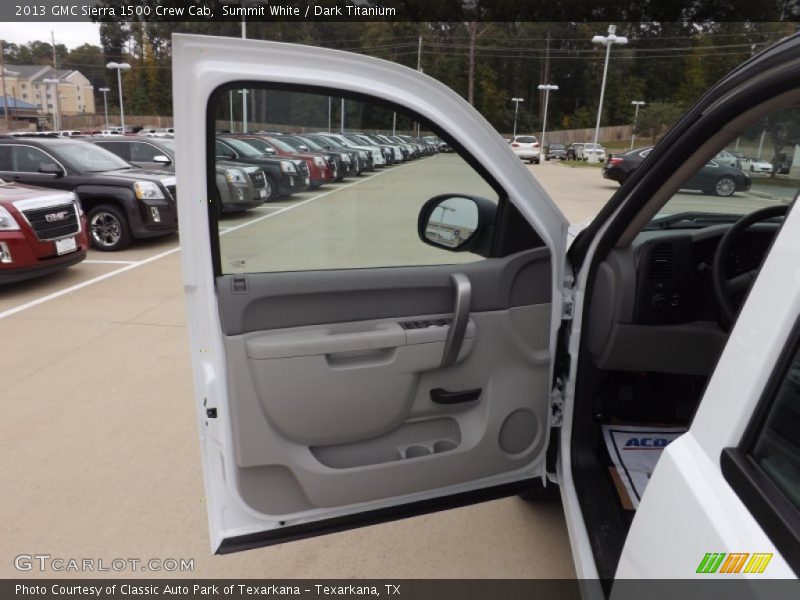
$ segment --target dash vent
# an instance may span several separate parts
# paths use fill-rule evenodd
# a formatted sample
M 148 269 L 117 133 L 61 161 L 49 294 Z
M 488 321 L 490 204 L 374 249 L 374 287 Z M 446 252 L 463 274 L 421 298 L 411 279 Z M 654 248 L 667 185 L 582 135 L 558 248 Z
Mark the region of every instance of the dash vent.
M 671 279 L 673 268 L 673 249 L 671 244 L 663 244 L 654 248 L 650 254 L 648 275 L 650 280 L 662 281 Z

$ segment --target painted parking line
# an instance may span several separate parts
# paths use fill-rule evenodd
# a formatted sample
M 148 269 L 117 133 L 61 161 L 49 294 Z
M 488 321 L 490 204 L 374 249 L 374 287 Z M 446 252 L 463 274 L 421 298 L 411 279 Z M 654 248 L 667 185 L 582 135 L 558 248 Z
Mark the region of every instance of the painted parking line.
M 95 259 L 82 261 L 88 263 L 121 264 L 120 268 L 52 293 L 34 299 L 1 312 L 0 319 L 5 318 L 95 284 L 115 276 L 145 265 L 170 255 L 180 250 L 179 245 L 160 253 L 139 261 L 120 261 Z M 337 186 L 336 188 L 294 204 L 280 208 L 275 211 L 230 228 L 220 231 L 220 235 L 224 235 L 268 218 L 278 215 L 332 194 L 336 192 L 359 184 L 388 172 L 395 172 L 399 169 L 413 163 L 406 163 L 389 171 L 381 171 L 343 186 Z
M 138 261 L 114 260 L 108 260 L 90 259 L 86 259 L 81 263 L 88 264 L 118 264 L 127 265 L 134 264 Z

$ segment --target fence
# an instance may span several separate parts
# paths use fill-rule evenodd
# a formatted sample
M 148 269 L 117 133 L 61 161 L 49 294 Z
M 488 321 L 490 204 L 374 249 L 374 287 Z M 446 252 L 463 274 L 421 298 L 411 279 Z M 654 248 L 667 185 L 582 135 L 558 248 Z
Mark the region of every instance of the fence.
M 546 131 L 545 144 L 556 143 L 568 144 L 575 143 L 585 143 L 594 141 L 595 128 L 589 128 L 585 129 L 581 129 Z M 607 143 L 626 141 L 630 141 L 632 134 L 632 125 L 621 125 L 619 126 L 608 126 L 599 128 L 598 142 L 602 144 Z M 541 130 L 534 133 L 541 141 L 542 135 Z M 505 133 L 503 137 L 510 139 L 513 135 Z M 518 132 L 518 134 L 524 134 L 525 132 Z
M 106 123 L 104 114 L 96 114 L 94 115 L 76 115 L 70 116 L 64 115 L 61 119 L 61 128 L 75 130 L 92 130 L 105 129 Z M 164 128 L 173 126 L 173 117 L 157 116 L 153 116 L 125 115 L 125 122 L 126 126 Z M 121 125 L 119 115 L 115 115 L 109 114 L 109 123 L 112 127 Z

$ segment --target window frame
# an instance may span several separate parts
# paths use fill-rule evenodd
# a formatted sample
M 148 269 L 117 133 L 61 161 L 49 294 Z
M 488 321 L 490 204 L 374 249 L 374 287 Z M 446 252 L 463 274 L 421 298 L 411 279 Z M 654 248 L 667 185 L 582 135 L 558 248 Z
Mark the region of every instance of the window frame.
M 388 110 L 400 112 L 413 119 L 449 145 L 459 157 L 467 163 L 497 194 L 497 210 L 492 228 L 491 252 L 487 259 L 506 256 L 514 251 L 518 251 L 521 239 L 520 230 L 530 229 L 531 248 L 546 246 L 534 226 L 526 221 L 524 217 L 509 199 L 506 190 L 488 170 L 452 136 L 436 123 L 407 106 L 368 94 L 354 92 L 321 86 L 247 80 L 236 80 L 218 86 L 209 96 L 205 109 L 206 149 L 206 184 L 209 195 L 216 189 L 215 163 L 218 158 L 215 151 L 216 133 L 216 108 L 230 90 L 249 90 L 266 89 L 270 91 L 279 91 L 314 94 L 337 97 L 359 102 L 369 102 Z M 215 278 L 223 276 L 221 256 L 219 222 L 212 203 L 208 204 L 208 218 L 212 265 Z M 421 268 L 439 266 L 435 265 L 405 265 L 399 266 L 357 267 L 284 271 L 267 273 L 330 272 L 400 268 L 415 266 Z
M 800 318 L 795 324 L 788 338 L 763 391 L 739 444 L 722 450 L 720 461 L 722 475 L 796 574 L 800 576 L 800 511 L 754 459 L 752 453 L 785 381 L 791 366 L 800 351 Z

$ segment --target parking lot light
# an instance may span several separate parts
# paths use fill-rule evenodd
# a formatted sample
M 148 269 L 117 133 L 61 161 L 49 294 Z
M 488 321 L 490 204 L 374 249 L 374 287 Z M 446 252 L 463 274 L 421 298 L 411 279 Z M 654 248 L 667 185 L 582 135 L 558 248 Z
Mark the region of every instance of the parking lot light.
M 549 94 L 551 90 L 556 92 L 559 88 L 558 85 L 550 84 L 542 84 L 538 86 L 539 90 L 545 90 L 545 102 L 543 122 L 542 133 L 542 137 L 540 145 L 540 161 L 542 156 L 542 152 L 545 152 L 544 160 L 546 160 L 545 144 L 546 130 L 547 116 L 549 100 Z
M 513 129 L 512 138 L 516 136 L 516 135 L 518 108 L 520 102 L 524 102 L 524 98 L 517 98 L 515 97 L 510 100 L 515 103 L 514 122 Z
M 117 72 L 118 85 L 120 108 L 120 117 L 122 132 L 123 136 L 125 133 L 124 108 L 122 89 L 121 76 L 121 70 L 128 70 L 132 67 L 127 63 L 110 62 L 106 65 L 108 69 L 115 69 Z
M 107 105 L 107 93 L 110 92 L 110 88 L 104 87 L 97 90 L 103 93 L 104 101 L 105 125 L 106 130 L 109 130 L 108 110 Z
M 631 145 L 630 149 L 633 150 L 634 146 L 635 135 L 636 123 L 637 125 L 639 107 L 642 105 L 647 104 L 643 101 L 632 101 L 631 104 L 635 106 L 635 111 L 631 141 Z
M 53 129 L 57 132 L 60 128 L 60 121 L 59 116 L 57 112 L 58 100 L 58 86 L 59 80 L 56 78 L 46 78 L 41 81 L 47 85 L 53 84 L 54 88 L 53 95 Z
M 592 39 L 592 43 L 603 45 L 606 47 L 606 53 L 597 117 L 593 148 L 597 148 L 599 133 L 606 80 L 611 48 L 614 44 L 623 45 L 628 43 L 627 37 L 621 36 L 616 36 L 616 25 L 609 25 L 607 36 L 595 35 Z M 588 158 L 589 162 L 597 162 L 597 153 L 592 153 Z

